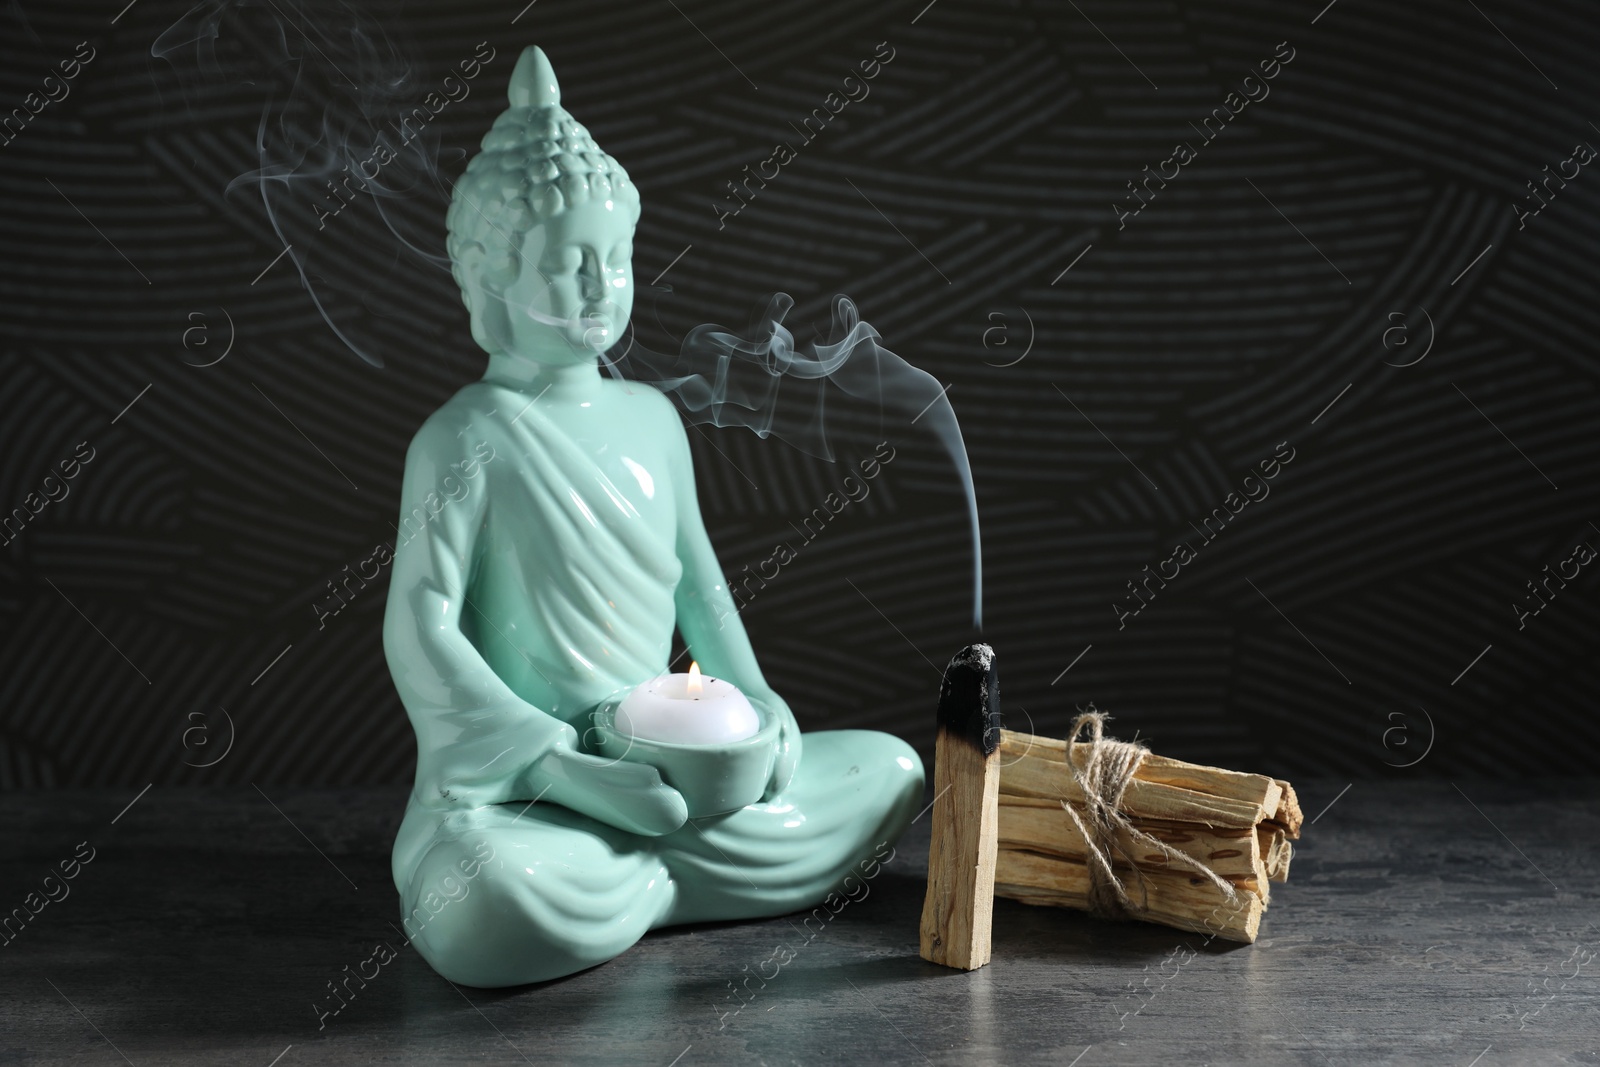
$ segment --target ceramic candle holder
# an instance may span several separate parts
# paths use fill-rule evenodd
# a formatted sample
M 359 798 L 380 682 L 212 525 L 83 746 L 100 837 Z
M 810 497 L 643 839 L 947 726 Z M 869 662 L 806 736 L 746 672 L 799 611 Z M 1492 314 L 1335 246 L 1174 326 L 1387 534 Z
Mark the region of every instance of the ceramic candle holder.
M 620 701 L 612 700 L 602 705 L 593 715 L 595 745 L 603 755 L 616 759 L 647 764 L 656 768 L 664 781 L 683 795 L 691 819 L 734 812 L 760 799 L 776 758 L 780 724 L 776 718 L 758 706 L 756 711 L 761 723 L 758 733 L 742 740 L 718 744 L 680 744 L 634 737 L 617 726 L 616 713 Z
M 858 729 L 802 733 L 785 700 L 765 679 L 699 510 L 691 447 L 682 415 L 660 390 L 612 378 L 608 350 L 626 334 L 633 303 L 632 239 L 643 205 L 625 170 L 566 109 L 549 58 L 530 46 L 510 74 L 506 106 L 455 184 L 446 225 L 452 270 L 487 366 L 420 426 L 407 453 L 384 628 L 385 656 L 417 737 L 417 775 L 394 846 L 392 873 L 407 941 L 450 982 L 491 989 L 563 977 L 616 957 L 651 929 L 689 923 L 776 916 L 816 906 L 911 823 L 922 804 L 924 773 L 914 748 L 887 734 Z M 675 630 L 694 659 L 749 700 L 760 724 L 755 736 L 705 745 L 636 740 L 616 724 L 616 701 L 668 672 Z M 733 720 L 714 733 L 721 695 L 697 701 L 705 720 L 679 714 L 680 740 L 739 736 Z

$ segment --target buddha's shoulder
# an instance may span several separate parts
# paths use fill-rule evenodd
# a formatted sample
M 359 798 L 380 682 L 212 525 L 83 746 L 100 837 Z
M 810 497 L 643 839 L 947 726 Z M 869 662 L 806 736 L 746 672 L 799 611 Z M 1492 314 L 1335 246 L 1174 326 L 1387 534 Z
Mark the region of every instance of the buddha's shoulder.
M 464 441 L 475 424 L 481 429 L 495 414 L 503 398 L 496 397 L 492 388 L 480 380 L 465 385 L 425 419 L 412 438 L 412 447 L 436 449 L 440 446 L 453 447 L 449 443 Z
M 424 420 L 413 439 L 413 446 L 436 450 L 440 447 L 451 447 L 450 442 L 469 440 L 475 431 L 480 436 L 514 419 L 521 396 L 479 379 L 464 386 Z M 607 407 L 652 428 L 681 435 L 683 431 L 676 407 L 661 391 L 644 384 L 607 378 L 602 381 Z
M 632 381 L 604 378 L 603 385 L 609 401 L 622 410 L 630 410 L 657 418 L 668 418 L 676 421 L 676 409 L 670 399 L 659 390 L 651 386 Z

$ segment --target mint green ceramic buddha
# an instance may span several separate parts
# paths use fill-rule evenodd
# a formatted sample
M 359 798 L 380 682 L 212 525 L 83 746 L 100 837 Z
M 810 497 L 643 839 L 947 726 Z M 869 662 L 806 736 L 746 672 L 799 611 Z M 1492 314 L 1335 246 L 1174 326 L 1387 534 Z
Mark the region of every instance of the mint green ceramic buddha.
M 674 405 L 658 390 L 601 376 L 600 359 L 624 332 L 632 305 L 631 239 L 640 213 L 640 197 L 623 170 L 562 107 L 551 66 L 538 48 L 528 48 L 511 76 L 509 101 L 455 189 L 448 220 L 450 253 L 477 343 L 490 354 L 484 378 L 463 388 L 421 426 L 407 454 L 400 529 L 384 628 L 385 655 L 419 741 L 416 781 L 392 856 L 406 933 L 435 970 L 455 982 L 490 988 L 552 979 L 607 961 L 655 927 L 775 915 L 815 906 L 903 831 L 919 807 L 924 771 L 912 748 L 888 734 L 851 730 L 801 734 L 787 705 L 762 675 L 700 517 L 686 432 Z M 778 729 L 765 796 L 731 813 L 688 821 L 684 798 L 649 763 L 599 756 L 589 721 L 598 705 L 666 672 L 675 625 L 705 672 L 733 682 Z

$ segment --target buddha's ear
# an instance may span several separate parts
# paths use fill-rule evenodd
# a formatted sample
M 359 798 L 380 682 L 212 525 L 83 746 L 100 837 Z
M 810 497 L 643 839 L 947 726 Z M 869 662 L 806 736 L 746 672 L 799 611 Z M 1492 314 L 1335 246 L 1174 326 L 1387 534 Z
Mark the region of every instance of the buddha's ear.
M 482 261 L 468 271 L 467 281 L 462 290 L 469 312 L 472 336 L 475 342 L 490 354 L 503 353 L 509 345 L 510 331 L 509 319 L 504 299 L 499 290 L 486 279 Z

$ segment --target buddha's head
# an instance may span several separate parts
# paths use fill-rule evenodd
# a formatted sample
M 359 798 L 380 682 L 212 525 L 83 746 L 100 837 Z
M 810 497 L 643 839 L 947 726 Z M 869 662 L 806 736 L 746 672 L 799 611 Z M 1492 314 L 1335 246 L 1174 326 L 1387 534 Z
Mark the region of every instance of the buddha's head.
M 553 366 L 592 363 L 622 337 L 633 307 L 632 238 L 641 210 L 639 194 L 620 164 L 601 149 L 585 128 L 560 106 L 560 91 L 548 59 L 538 47 L 523 51 L 510 79 L 508 109 L 499 116 L 456 186 L 447 218 L 449 255 L 471 318 L 473 338 L 491 355 L 504 354 Z

